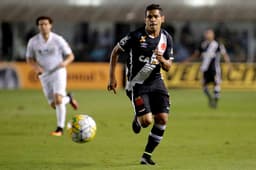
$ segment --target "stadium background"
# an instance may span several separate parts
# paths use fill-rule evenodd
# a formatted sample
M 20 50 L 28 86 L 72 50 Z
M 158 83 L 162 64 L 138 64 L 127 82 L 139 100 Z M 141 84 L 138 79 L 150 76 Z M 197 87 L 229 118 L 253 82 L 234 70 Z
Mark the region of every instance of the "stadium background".
M 189 68 L 185 68 L 179 63 L 189 56 L 202 39 L 202 34 L 203 30 L 210 27 L 215 30 L 217 40 L 221 42 L 226 46 L 228 54 L 231 56 L 231 61 L 235 63 L 231 73 L 225 73 L 225 65 L 223 65 L 224 69 L 223 80 L 223 88 L 243 88 L 256 89 L 256 74 L 254 62 L 256 61 L 256 37 L 255 10 L 256 2 L 252 0 L 238 1 L 240 0 L 225 0 L 227 1 L 211 0 L 181 1 L 177 0 L 169 1 L 165 0 L 157 1 L 138 1 L 132 0 L 128 1 L 104 0 L 47 0 L 43 1 L 23 0 L 1 0 L 0 5 L 0 88 L 39 88 L 40 86 L 38 82 L 26 64 L 24 66 L 26 45 L 29 38 L 34 35 L 37 31 L 35 24 L 36 17 L 40 15 L 48 15 L 54 18 L 54 31 L 62 35 L 70 44 L 74 52 L 76 58 L 75 63 L 69 67 L 72 73 L 69 77 L 69 88 L 77 89 L 98 88 L 104 88 L 107 81 L 108 66 L 102 67 L 103 63 L 107 64 L 111 49 L 120 38 L 130 31 L 138 27 L 143 25 L 144 9 L 150 3 L 156 2 L 161 4 L 164 8 L 166 19 L 164 26 L 174 38 L 175 65 L 167 76 L 168 87 L 181 87 L 196 88 L 200 87 L 200 77 L 198 73 L 198 65 L 190 66 Z M 119 73 L 121 79 L 123 79 L 123 74 Z M 120 61 L 124 63 L 125 57 Z M 90 69 L 93 65 L 94 71 Z M 98 82 L 99 86 L 95 86 Z

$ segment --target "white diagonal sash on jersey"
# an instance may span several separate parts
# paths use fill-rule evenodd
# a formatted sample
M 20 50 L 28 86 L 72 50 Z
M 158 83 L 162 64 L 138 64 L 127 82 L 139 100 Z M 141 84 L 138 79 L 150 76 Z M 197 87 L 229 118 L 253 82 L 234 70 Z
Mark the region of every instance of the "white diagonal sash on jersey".
M 210 63 L 215 56 L 216 58 L 216 49 L 218 48 L 218 44 L 214 41 L 210 43 L 207 49 L 207 51 L 202 54 L 203 58 L 203 60 L 201 66 L 201 71 L 203 71 L 203 72 L 207 70 L 210 64 Z
M 127 81 L 126 89 L 129 90 L 131 90 L 134 85 L 137 84 L 141 84 L 149 77 L 152 72 L 156 67 L 156 64 L 152 64 L 152 62 L 150 63 L 146 63 L 133 79 L 131 81 Z M 167 36 L 162 33 L 161 32 L 161 36 L 156 49 L 161 53 L 164 53 L 165 51 L 165 49 L 162 49 L 161 46 L 163 43 L 167 44 Z M 156 60 L 156 56 L 154 52 L 151 57 L 151 61 L 154 60 Z

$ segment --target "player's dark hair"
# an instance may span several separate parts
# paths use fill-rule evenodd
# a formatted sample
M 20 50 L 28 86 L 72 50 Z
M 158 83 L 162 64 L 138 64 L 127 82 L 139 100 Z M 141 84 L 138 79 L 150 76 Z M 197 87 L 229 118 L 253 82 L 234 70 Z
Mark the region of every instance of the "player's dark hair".
M 161 15 L 162 15 L 163 10 L 159 4 L 152 4 L 148 6 L 147 5 L 145 12 L 145 17 L 147 13 L 147 11 L 155 10 L 159 10 Z
M 36 20 L 36 25 L 39 25 L 39 21 L 42 20 L 48 20 L 51 25 L 53 22 L 52 18 L 48 16 L 39 16 Z

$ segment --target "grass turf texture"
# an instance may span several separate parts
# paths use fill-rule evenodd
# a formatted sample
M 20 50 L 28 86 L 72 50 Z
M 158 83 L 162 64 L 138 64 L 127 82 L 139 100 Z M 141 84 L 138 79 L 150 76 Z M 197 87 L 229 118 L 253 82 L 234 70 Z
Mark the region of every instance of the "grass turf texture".
M 107 169 L 116 170 L 144 170 L 153 168 L 139 165 L 139 161 L 145 145 L 150 128 L 145 129 L 138 135 L 133 134 L 131 128 L 131 124 L 133 117 L 133 111 L 130 103 L 123 91 L 119 91 L 117 95 L 103 91 L 74 91 L 74 95 L 80 103 L 80 107 L 78 111 L 73 111 L 69 105 L 68 110 L 67 120 L 71 119 L 72 115 L 85 113 L 90 115 L 96 120 L 97 126 L 97 131 L 96 138 L 91 142 L 84 144 L 79 144 L 73 143 L 66 133 L 61 137 L 53 137 L 48 134 L 55 129 L 56 123 L 55 111 L 50 109 L 41 91 L 26 90 L 13 90 L 15 91 L 1 90 L 0 95 L 0 170 L 11 169 L 23 170 L 34 169 L 42 169 L 63 170 L 78 169 L 103 170 Z M 255 104 L 256 96 L 256 92 L 246 91 L 223 91 L 219 106 L 216 110 L 208 108 L 207 101 L 201 90 L 171 90 L 172 106 L 170 120 L 164 138 L 162 142 L 153 154 L 153 158 L 158 164 L 152 169 L 167 170 L 253 170 L 256 166 L 256 135 L 255 131 L 256 127 L 256 108 Z

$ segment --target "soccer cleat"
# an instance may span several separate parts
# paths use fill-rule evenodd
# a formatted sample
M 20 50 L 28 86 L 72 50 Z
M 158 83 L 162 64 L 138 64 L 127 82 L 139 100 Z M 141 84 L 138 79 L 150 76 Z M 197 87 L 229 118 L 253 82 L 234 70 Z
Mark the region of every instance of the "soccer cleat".
M 78 108 L 78 102 L 74 99 L 72 94 L 70 93 L 67 94 L 67 95 L 70 99 L 70 103 L 74 110 L 77 110 Z
M 141 160 L 140 164 L 145 165 L 155 165 L 156 163 L 149 157 L 142 157 Z
M 54 131 L 53 132 L 52 131 L 50 135 L 53 136 L 62 136 L 63 134 L 63 132 L 59 131 L 58 132 Z
M 56 127 L 58 128 L 54 131 L 50 133 L 52 134 L 49 135 L 54 136 L 62 136 L 63 134 L 63 128 L 59 127 Z
M 135 116 L 133 121 L 132 124 L 132 128 L 134 132 L 134 133 L 138 134 L 140 132 L 141 128 L 141 127 L 137 119 L 137 116 Z

